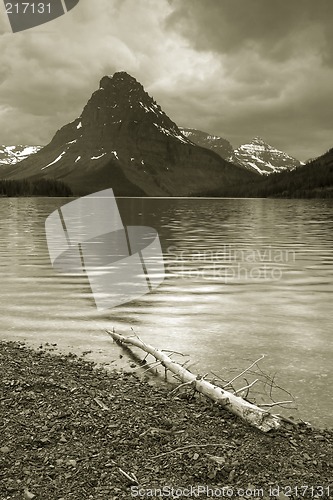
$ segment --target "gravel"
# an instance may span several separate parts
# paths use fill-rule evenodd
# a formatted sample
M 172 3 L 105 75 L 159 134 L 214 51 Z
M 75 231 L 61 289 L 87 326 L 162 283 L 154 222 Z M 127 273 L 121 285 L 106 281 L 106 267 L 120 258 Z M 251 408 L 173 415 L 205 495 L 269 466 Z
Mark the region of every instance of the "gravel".
M 21 343 L 0 342 L 1 383 L 0 402 L 0 500 L 18 499 L 69 500 L 74 499 L 112 500 L 136 498 L 260 498 L 266 499 L 333 498 L 333 431 L 329 429 L 315 429 L 303 423 L 294 425 L 286 423 L 283 429 L 265 434 L 247 425 L 221 408 L 200 397 L 191 397 L 186 394 L 170 395 L 170 388 L 162 384 L 157 386 L 139 378 L 134 372 L 129 373 L 106 370 L 73 354 L 65 355 L 51 353 L 46 346 L 35 351 Z

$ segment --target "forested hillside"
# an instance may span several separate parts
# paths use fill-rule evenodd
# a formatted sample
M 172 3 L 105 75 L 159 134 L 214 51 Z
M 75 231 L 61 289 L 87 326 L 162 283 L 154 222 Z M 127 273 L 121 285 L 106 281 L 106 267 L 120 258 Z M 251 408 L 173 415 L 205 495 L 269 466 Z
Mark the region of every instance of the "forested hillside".
M 260 178 L 250 182 L 237 185 L 204 193 L 202 191 L 196 195 L 216 196 L 245 197 L 263 197 L 286 198 L 333 198 L 333 148 L 322 156 L 310 162 L 291 171 L 285 171 Z
M 19 196 L 45 196 L 66 197 L 72 195 L 72 191 L 64 182 L 53 179 L 40 179 L 32 180 L 28 179 L 10 180 L 5 179 L 0 181 L 0 196 L 14 197 Z

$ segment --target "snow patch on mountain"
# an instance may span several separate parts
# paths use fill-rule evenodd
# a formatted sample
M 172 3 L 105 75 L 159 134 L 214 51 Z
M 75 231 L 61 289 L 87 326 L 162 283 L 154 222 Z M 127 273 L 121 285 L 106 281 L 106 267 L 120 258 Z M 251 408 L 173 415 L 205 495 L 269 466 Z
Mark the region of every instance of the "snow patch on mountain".
M 176 129 L 170 128 L 166 128 L 156 123 L 154 123 L 154 126 L 164 134 L 169 136 L 177 138 L 179 141 L 188 144 L 192 144 L 192 142 L 187 139 L 187 138 L 182 135 L 184 134 L 179 134 Z
M 19 145 L 15 146 L 11 145 L 10 146 L 2 145 L 0 147 L 0 165 L 13 165 L 25 159 L 31 155 L 37 153 L 43 146 L 37 146 Z
M 94 160 L 98 159 L 104 156 L 105 155 L 107 154 L 105 153 L 102 154 L 98 156 L 94 156 L 90 159 Z
M 65 151 L 63 152 L 53 161 L 47 165 L 41 168 L 41 170 L 43 170 L 58 162 L 64 155 L 67 152 Z

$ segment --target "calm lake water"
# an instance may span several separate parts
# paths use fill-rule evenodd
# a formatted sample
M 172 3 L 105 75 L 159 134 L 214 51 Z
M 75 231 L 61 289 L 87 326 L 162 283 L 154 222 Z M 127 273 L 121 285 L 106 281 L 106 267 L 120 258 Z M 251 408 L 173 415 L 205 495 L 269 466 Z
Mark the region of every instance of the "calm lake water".
M 190 355 L 190 360 L 198 364 L 191 369 L 202 374 L 213 371 L 228 381 L 263 354 L 265 358 L 259 364 L 266 373 L 276 374 L 276 383 L 295 395 L 299 408 L 296 416 L 320 426 L 333 426 L 332 373 L 333 345 L 332 319 L 333 279 L 333 200 L 209 199 L 117 199 L 124 225 L 147 225 L 158 230 L 165 258 L 166 278 L 159 288 L 140 299 L 102 313 L 97 311 L 86 278 L 55 272 L 50 265 L 44 229 L 45 219 L 50 213 L 71 200 L 67 198 L 41 198 L 9 199 L 1 198 L 0 203 L 0 289 L 1 339 L 26 340 L 36 346 L 42 342 L 57 343 L 59 348 L 79 353 L 92 349 L 94 359 L 112 364 L 119 356 L 119 350 L 103 330 L 109 328 L 125 334 L 136 333 L 145 341 L 161 348 L 179 351 Z M 247 374 L 234 384 L 239 388 L 256 377 Z M 290 399 L 289 395 L 274 391 L 277 400 Z M 257 402 L 263 402 L 258 393 Z

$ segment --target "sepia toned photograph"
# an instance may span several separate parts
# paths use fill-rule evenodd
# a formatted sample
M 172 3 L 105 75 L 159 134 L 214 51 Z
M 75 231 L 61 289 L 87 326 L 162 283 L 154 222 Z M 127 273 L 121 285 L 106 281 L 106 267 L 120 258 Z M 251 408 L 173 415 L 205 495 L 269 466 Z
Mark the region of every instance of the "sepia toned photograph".
M 332 325 L 333 271 L 333 1 L 325 0 L 71 0 L 4 2 L 0 7 L 0 500 L 116 500 L 136 498 L 220 498 L 282 500 L 333 498 L 333 348 Z

